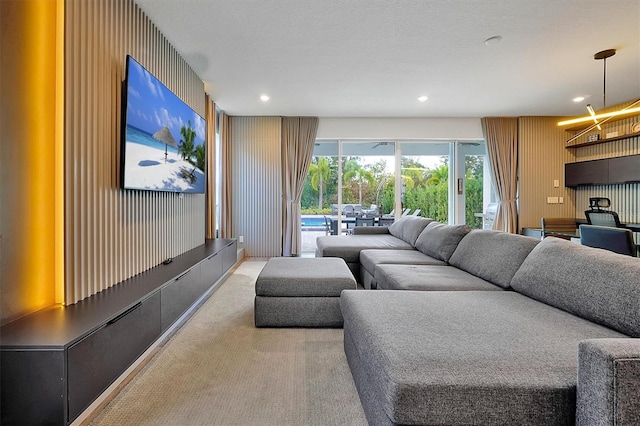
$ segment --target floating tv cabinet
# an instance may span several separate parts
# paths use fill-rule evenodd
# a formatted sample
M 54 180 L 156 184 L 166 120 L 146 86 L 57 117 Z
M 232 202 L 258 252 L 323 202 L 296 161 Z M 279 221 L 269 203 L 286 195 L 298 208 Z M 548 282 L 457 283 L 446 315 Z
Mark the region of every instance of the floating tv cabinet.
M 70 306 L 58 306 L 47 308 L 5 325 L 0 330 L 1 425 L 45 424 L 66 425 L 72 422 L 186 312 L 192 306 L 206 293 L 220 283 L 223 276 L 237 261 L 237 245 L 234 239 L 213 239 L 175 258 L 168 264 L 162 264 Z

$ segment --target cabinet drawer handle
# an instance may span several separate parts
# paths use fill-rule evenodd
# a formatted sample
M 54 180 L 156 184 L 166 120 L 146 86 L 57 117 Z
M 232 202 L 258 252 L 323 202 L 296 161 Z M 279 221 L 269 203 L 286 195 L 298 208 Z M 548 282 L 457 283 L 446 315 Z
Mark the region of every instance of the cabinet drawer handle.
M 114 318 L 107 322 L 107 326 L 115 323 L 124 317 L 138 308 L 142 305 L 142 302 L 138 302 L 138 303 L 134 305 Z
M 175 279 L 174 281 L 177 281 L 183 278 L 187 275 L 191 273 L 192 271 L 191 269 L 187 271 L 182 274 L 176 278 Z

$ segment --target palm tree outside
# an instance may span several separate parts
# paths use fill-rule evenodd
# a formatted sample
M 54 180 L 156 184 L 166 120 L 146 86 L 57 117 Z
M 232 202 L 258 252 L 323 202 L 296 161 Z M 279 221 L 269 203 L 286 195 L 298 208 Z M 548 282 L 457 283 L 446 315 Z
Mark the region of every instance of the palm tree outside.
M 311 177 L 311 182 L 312 188 L 318 192 L 318 208 L 322 210 L 323 204 L 323 195 L 326 183 L 330 178 L 331 171 L 330 168 L 329 163 L 326 157 L 316 157 L 314 162 L 310 163 L 309 174 Z
M 344 182 L 347 183 L 353 181 L 357 183 L 358 187 L 358 201 L 361 206 L 362 204 L 362 188 L 364 183 L 366 183 L 370 186 L 374 186 L 375 180 L 374 175 L 368 170 L 362 167 L 356 159 L 350 159 L 345 162 L 343 177 L 344 175 Z

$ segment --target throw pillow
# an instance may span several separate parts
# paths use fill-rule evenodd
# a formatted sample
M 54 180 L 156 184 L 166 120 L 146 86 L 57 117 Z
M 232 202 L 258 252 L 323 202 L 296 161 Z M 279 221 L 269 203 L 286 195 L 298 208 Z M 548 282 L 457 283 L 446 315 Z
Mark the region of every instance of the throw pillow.
M 437 222 L 430 222 L 418 237 L 415 243 L 415 248 L 431 257 L 448 262 L 451 256 L 464 236 L 472 229 L 465 225 L 448 225 Z
M 389 226 L 388 230 L 390 234 L 414 246 L 418 237 L 428 224 L 435 221 L 432 219 L 415 216 L 407 216 L 401 218 Z

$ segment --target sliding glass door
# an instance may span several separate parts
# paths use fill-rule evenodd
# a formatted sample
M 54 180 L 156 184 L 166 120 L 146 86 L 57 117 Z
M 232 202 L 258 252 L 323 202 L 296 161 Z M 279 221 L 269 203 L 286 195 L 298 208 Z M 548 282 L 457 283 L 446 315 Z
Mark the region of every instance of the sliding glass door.
M 451 143 L 443 143 L 419 141 L 402 141 L 401 146 L 401 175 L 403 187 L 401 200 L 404 214 L 414 214 L 431 218 L 443 223 L 454 223 L 450 215 L 450 178 Z
M 468 225 L 475 228 L 482 228 L 482 216 L 488 203 L 492 201 L 485 141 L 321 140 L 317 140 L 315 147 L 309 174 L 302 198 L 303 231 L 306 223 L 324 223 L 324 215 L 337 222 L 337 228 L 332 231 L 339 233 L 347 233 L 347 217 L 366 215 L 400 217 L 404 215 L 417 215 L 435 219 L 443 223 Z M 329 228 L 317 227 L 316 231 L 330 232 Z
M 361 209 L 365 213 L 377 215 L 386 214 L 393 210 L 394 196 L 393 184 L 394 174 L 395 142 L 386 141 L 343 141 L 342 146 L 342 197 L 343 211 L 351 213 L 349 206 L 354 207 L 356 213 Z

